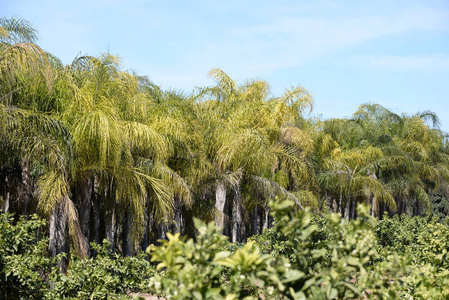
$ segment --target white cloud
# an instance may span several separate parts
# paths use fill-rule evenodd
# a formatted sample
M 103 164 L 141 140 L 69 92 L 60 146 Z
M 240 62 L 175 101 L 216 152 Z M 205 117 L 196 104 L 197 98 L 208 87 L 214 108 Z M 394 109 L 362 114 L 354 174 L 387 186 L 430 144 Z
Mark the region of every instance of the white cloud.
M 377 68 L 390 69 L 404 71 L 422 71 L 426 72 L 443 71 L 449 71 L 449 55 L 441 53 L 439 54 L 422 55 L 400 56 L 360 56 L 356 59 L 359 64 L 365 64 L 369 66 Z
M 262 24 L 255 26 L 236 28 L 232 28 L 222 34 L 221 38 L 217 41 L 204 44 L 202 49 L 187 56 L 188 61 L 204 64 L 225 65 L 232 69 L 244 66 L 248 73 L 258 72 L 263 74 L 275 71 L 279 69 L 298 66 L 308 61 L 321 57 L 332 55 L 337 51 L 349 48 L 361 43 L 385 36 L 397 35 L 416 30 L 446 30 L 449 26 L 448 12 L 428 8 L 414 7 L 407 10 L 375 15 L 338 15 L 334 17 L 315 16 L 301 17 L 278 15 Z

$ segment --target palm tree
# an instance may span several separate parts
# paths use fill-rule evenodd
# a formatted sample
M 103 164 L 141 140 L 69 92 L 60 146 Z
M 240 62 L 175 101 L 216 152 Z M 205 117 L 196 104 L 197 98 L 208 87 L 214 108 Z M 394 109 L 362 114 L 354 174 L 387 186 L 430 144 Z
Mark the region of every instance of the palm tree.
M 2 81 L 0 95 L 2 133 L 2 139 L 6 140 L 8 153 L 14 153 L 8 162 L 14 164 L 20 160 L 21 178 L 22 182 L 19 195 L 22 215 L 38 210 L 45 215 L 50 216 L 50 246 L 49 250 L 51 254 L 63 251 L 67 242 L 66 233 L 70 234 L 73 243 L 81 256 L 84 254 L 77 216 L 69 197 L 67 159 L 69 134 L 66 127 L 55 116 L 54 80 L 56 76 L 56 71 L 53 67 L 51 57 L 34 43 L 36 32 L 27 22 L 16 19 L 8 19 L 2 18 L 0 22 L 2 30 L 2 37 L 0 53 L 0 80 Z M 32 203 L 34 191 L 32 187 L 36 184 L 38 203 Z M 64 211 L 61 218 L 54 218 L 60 208 Z M 31 174 L 32 169 L 37 175 L 38 180 L 34 183 Z M 60 266 L 64 271 L 64 262 Z
M 149 96 L 141 88 L 138 77 L 120 70 L 120 64 L 116 57 L 105 54 L 101 58 L 85 57 L 77 58 L 66 70 L 70 82 L 62 87 L 70 86 L 71 91 L 65 101 L 62 116 L 73 134 L 72 140 L 73 148 L 73 172 L 74 193 L 78 199 L 83 232 L 89 240 L 100 240 L 99 230 L 89 230 L 104 224 L 104 235 L 128 256 L 142 236 L 146 210 L 146 202 L 152 199 L 160 216 L 168 216 L 172 213 L 171 191 L 163 181 L 149 172 L 155 169 L 146 167 L 142 160 L 150 160 L 154 166 L 166 159 L 167 149 L 166 139 L 147 123 Z M 118 242 L 118 232 L 122 235 L 122 242 Z M 116 221 L 125 219 L 123 226 Z
M 384 184 L 375 176 L 377 164 L 383 156 L 382 151 L 378 148 L 370 146 L 364 149 L 353 149 L 345 151 L 340 148 L 333 149 L 331 158 L 327 159 L 326 163 L 326 170 L 318 176 L 321 185 L 329 194 L 333 196 L 336 203 L 337 210 L 341 211 L 342 216 L 348 219 L 355 218 L 355 209 L 358 203 L 372 201 L 373 211 L 376 211 L 378 203 L 385 203 L 390 209 L 395 210 L 396 206 L 394 199 Z
M 293 186 L 303 180 L 307 170 L 304 160 L 312 151 L 313 143 L 306 133 L 294 126 L 303 121 L 301 114 L 304 108 L 311 106 L 311 98 L 303 88 L 295 88 L 287 91 L 282 97 L 269 99 L 269 88 L 267 83 L 263 81 L 249 81 L 240 86 L 225 73 L 217 68 L 209 72 L 216 82 L 216 86 L 201 90 L 201 96 L 209 96 L 213 99 L 202 102 L 203 115 L 204 141 L 208 143 L 206 147 L 209 158 L 216 171 L 217 177 L 215 193 L 216 198 L 215 205 L 217 212 L 216 222 L 218 226 L 224 227 L 226 219 L 230 217 L 232 222 L 230 235 L 233 241 L 240 241 L 245 239 L 245 223 L 244 192 L 250 189 L 242 189 L 242 183 L 252 185 L 252 190 L 257 189 L 268 191 L 267 197 L 272 197 L 276 194 L 280 194 L 294 198 L 300 206 L 298 198 L 274 181 L 273 175 L 279 168 L 288 169 L 289 174 L 292 178 L 292 185 L 297 191 L 305 187 Z M 230 216 L 225 215 L 226 206 L 230 207 Z M 232 196 L 232 202 L 227 201 L 227 196 Z M 253 211 L 257 211 L 257 207 L 253 206 Z M 268 218 L 268 211 L 264 212 Z

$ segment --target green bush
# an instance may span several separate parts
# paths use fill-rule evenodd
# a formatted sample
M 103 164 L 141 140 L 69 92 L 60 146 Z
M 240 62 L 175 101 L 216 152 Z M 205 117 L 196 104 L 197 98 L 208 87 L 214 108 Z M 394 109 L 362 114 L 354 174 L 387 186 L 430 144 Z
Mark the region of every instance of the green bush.
M 295 210 L 292 202 L 286 201 L 271 202 L 275 226 L 243 245 L 232 244 L 214 225 L 195 219 L 196 235 L 194 239 L 187 239 L 178 234 L 168 235 L 168 240 L 162 241 L 160 246 L 150 246 L 147 251 L 136 256 L 123 258 L 111 251 L 110 245 L 106 240 L 100 245 L 92 244 L 98 254 L 95 258 L 82 260 L 72 257 L 66 274 L 60 274 L 56 264 L 60 257 L 47 258 L 47 241 L 44 237 L 44 222 L 34 216 L 29 219 L 19 218 L 16 222 L 10 214 L 0 214 L 0 299 L 129 299 L 128 292 L 145 291 L 163 296 L 168 299 L 260 299 L 344 299 L 448 299 L 449 291 L 449 228 L 447 224 L 439 223 L 437 219 L 397 217 L 378 220 L 370 217 L 368 208 L 361 205 L 358 209 L 358 219 L 348 223 L 337 214 L 322 216 L 315 215 L 309 210 Z M 153 268 L 149 259 L 157 265 Z
M 251 299 L 256 292 L 266 286 L 267 278 L 271 275 L 270 256 L 261 254 L 259 249 L 250 243 L 232 253 L 225 249 L 233 249 L 232 244 L 217 229 L 213 223 L 206 224 L 195 218 L 195 226 L 198 233 L 195 239 L 186 240 L 178 234 L 172 235 L 168 234 L 168 240 L 162 242 L 161 246 L 149 246 L 148 251 L 152 257 L 152 261 L 158 262 L 157 269 L 162 271 L 151 279 L 149 287 L 150 291 L 158 293 L 169 299 L 243 299 Z
M 272 203 L 276 226 L 263 236 L 267 240 L 256 236 L 255 241 L 264 243 L 262 249 L 252 241 L 232 253 L 223 249 L 230 247 L 230 243 L 218 232 L 213 224 L 204 224 L 196 219 L 195 223 L 198 233 L 196 241 L 192 239 L 186 240 L 178 235 L 172 235 L 158 247 L 153 246 L 148 249 L 153 261 L 159 262 L 157 269 L 161 271 L 150 281 L 150 289 L 170 299 L 256 299 L 262 294 L 271 299 L 342 299 L 368 297 L 388 298 L 398 298 L 400 290 L 405 290 L 404 276 L 407 260 L 394 256 L 387 258 L 382 262 L 378 263 L 377 241 L 374 230 L 375 221 L 370 218 L 366 208 L 359 208 L 359 219 L 348 224 L 337 215 L 332 215 L 317 220 L 309 210 L 295 211 L 291 202 Z M 281 236 L 281 243 L 272 239 L 276 236 Z
M 44 238 L 42 230 L 45 225 L 44 221 L 38 219 L 37 216 L 31 216 L 29 220 L 24 217 L 20 217 L 18 221 L 14 222 L 13 215 L 6 213 L 1 213 L 0 219 L 0 299 L 42 299 L 48 290 L 48 277 L 51 272 L 56 260 L 47 257 L 47 250 L 48 240 Z
M 65 299 L 69 298 L 78 299 L 103 299 L 120 298 L 128 292 L 143 290 L 154 273 L 154 269 L 150 265 L 149 259 L 145 253 L 141 253 L 134 257 L 129 257 L 121 258 L 119 254 L 111 252 L 111 244 L 105 239 L 102 245 L 92 244 L 92 248 L 98 252 L 97 256 L 89 259 L 72 261 L 67 274 L 55 273 L 51 279 L 54 284 L 53 288 L 47 297 L 50 299 Z

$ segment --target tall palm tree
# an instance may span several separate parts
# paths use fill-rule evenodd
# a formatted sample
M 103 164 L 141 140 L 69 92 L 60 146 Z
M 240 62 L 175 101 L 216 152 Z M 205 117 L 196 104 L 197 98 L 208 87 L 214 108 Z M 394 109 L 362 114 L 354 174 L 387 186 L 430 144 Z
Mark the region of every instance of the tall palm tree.
M 77 216 L 73 203 L 68 195 L 68 141 L 69 137 L 67 129 L 53 113 L 56 109 L 56 103 L 54 95 L 54 81 L 57 73 L 52 64 L 52 58 L 34 43 L 36 36 L 36 32 L 26 21 L 15 19 L 8 19 L 2 18 L 0 22 L 2 30 L 0 52 L 0 78 L 2 82 L 0 90 L 0 97 L 2 133 L 2 139 L 6 140 L 8 150 L 13 154 L 8 163 L 16 164 L 20 160 L 21 178 L 22 183 L 19 189 L 20 206 L 15 209 L 24 215 L 37 210 L 50 217 L 50 245 L 49 249 L 51 254 L 62 251 L 67 243 L 66 232 L 71 235 L 73 243 L 81 256 L 84 254 Z M 64 208 L 63 218 L 54 218 L 60 206 Z M 37 189 L 37 197 L 34 197 L 34 183 Z M 38 176 L 31 176 L 31 170 Z M 60 269 L 64 269 L 63 262 Z M 32 200 L 37 199 L 37 203 Z
M 210 72 L 217 85 L 203 90 L 201 96 L 208 96 L 213 98 L 202 102 L 201 106 L 205 117 L 203 125 L 208 156 L 217 173 L 215 207 L 217 211 L 216 224 L 223 227 L 225 219 L 231 218 L 232 222 L 229 233 L 234 241 L 242 241 L 245 237 L 244 230 L 246 217 L 242 194 L 242 183 L 253 185 L 253 190 L 257 188 L 269 191 L 268 197 L 272 197 L 276 194 L 286 195 L 295 199 L 301 205 L 295 196 L 277 183 L 272 175 L 280 168 L 287 169 L 294 182 L 298 183 L 303 175 L 307 173 L 303 159 L 310 154 L 313 147 L 313 143 L 306 133 L 295 126 L 302 120 L 301 114 L 304 108 L 311 106 L 311 99 L 305 90 L 301 88 L 295 88 L 287 91 L 282 97 L 270 99 L 268 83 L 261 81 L 249 81 L 240 86 L 225 73 L 217 68 Z M 230 207 L 230 215 L 226 214 L 225 210 L 226 206 Z M 231 197 L 232 201 L 228 201 L 227 195 Z

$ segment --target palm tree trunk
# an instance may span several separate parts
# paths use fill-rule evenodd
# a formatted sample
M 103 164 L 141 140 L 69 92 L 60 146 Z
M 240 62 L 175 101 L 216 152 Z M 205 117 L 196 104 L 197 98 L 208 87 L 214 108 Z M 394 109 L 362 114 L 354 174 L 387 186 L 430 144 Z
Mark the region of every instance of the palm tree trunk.
M 129 206 L 125 211 L 124 215 L 123 226 L 122 235 L 123 233 L 123 255 L 126 256 L 131 256 L 133 253 L 132 232 L 132 217 L 131 212 Z
M 357 217 L 357 212 L 356 207 L 357 209 L 357 201 L 355 198 L 354 201 L 351 201 L 350 216 L 351 219 L 356 219 Z
M 98 200 L 97 196 L 94 195 L 92 199 L 92 203 L 91 212 L 90 217 L 91 215 L 91 236 L 89 240 L 87 241 L 92 242 L 97 242 L 95 243 L 99 244 L 101 240 L 100 237 L 100 208 L 98 204 Z M 92 252 L 94 251 L 92 249 L 90 254 L 92 258 L 92 256 L 96 256 L 96 252 Z
M 252 218 L 252 235 L 255 235 L 259 234 L 259 220 L 258 209 L 258 205 L 255 205 Z
M 158 239 L 167 239 L 166 235 L 167 233 L 167 224 L 164 222 L 162 222 L 158 224 L 157 229 L 157 235 Z
M 174 211 L 174 224 L 173 229 L 174 233 L 179 233 L 181 232 L 182 224 L 182 217 L 181 212 L 182 206 L 178 198 L 177 200 L 175 196 Z
M 151 204 L 148 197 L 147 196 L 145 208 L 144 223 L 144 230 L 142 239 L 141 243 L 141 247 L 144 252 L 149 245 L 150 243 L 149 229 L 151 228 L 151 224 L 152 222 L 150 217 L 151 215 L 150 206 Z
M 1 207 L 1 211 L 5 213 L 9 211 L 10 201 L 10 192 L 9 181 L 8 176 L 5 176 L 5 185 L 4 183 L 5 189 L 4 187 L 5 194 L 4 192 L 5 198 L 4 196 L 3 202 Z
M 92 176 L 88 176 L 82 183 L 80 187 L 79 212 L 80 221 L 81 229 L 83 235 L 88 241 L 92 240 L 91 234 L 91 230 L 92 226 L 91 227 L 92 220 L 91 216 L 92 210 L 92 198 L 94 182 L 94 178 Z M 89 249 L 88 244 L 86 249 Z
M 224 183 L 222 182 L 217 182 L 216 189 L 216 201 L 215 206 L 217 213 L 215 220 L 216 220 L 216 226 L 221 228 L 224 229 L 225 223 L 225 215 L 224 210 L 226 202 L 226 188 Z
M 117 229 L 116 218 L 116 194 L 114 186 L 107 188 L 105 195 L 106 199 L 105 200 L 107 205 L 104 211 L 104 220 L 103 222 L 105 230 L 105 235 L 106 239 L 110 242 L 111 246 L 111 250 L 114 251 L 116 246 L 120 248 L 120 243 L 116 244 Z
M 264 210 L 264 218 L 263 227 L 262 234 L 264 230 L 269 228 L 269 206 L 267 205 L 265 205 Z
M 53 210 L 50 217 L 49 228 L 49 254 L 53 257 L 60 253 L 68 253 L 68 241 L 67 237 L 68 231 L 66 200 L 64 199 L 61 203 L 56 206 Z M 67 259 L 68 258 L 64 257 L 59 261 L 58 266 L 61 272 L 65 273 L 67 269 Z
M 233 202 L 232 213 L 232 242 L 242 242 L 244 237 L 245 228 L 243 222 L 243 204 L 241 203 L 241 199 L 239 191 L 239 190 L 238 186 L 235 190 Z
M 21 161 L 21 172 L 22 186 L 21 191 L 22 211 L 22 215 L 27 215 L 28 213 L 28 207 L 31 201 L 32 190 L 31 185 L 30 167 L 30 163 L 29 160 L 22 158 Z
M 114 207 L 106 213 L 105 227 L 106 238 L 111 244 L 111 249 L 114 250 L 115 248 L 116 227 L 116 216 L 115 207 Z
M 344 211 L 344 216 L 347 220 L 347 222 L 349 222 L 350 216 L 350 206 L 351 200 L 350 202 L 350 197 L 348 197 L 346 201 L 346 203 Z
M 341 192 L 337 201 L 336 199 L 337 203 L 337 209 L 336 213 L 341 213 L 342 217 L 344 217 L 343 214 L 343 210 L 342 208 L 343 204 L 342 199 L 342 195 Z
M 376 196 L 372 196 L 371 203 L 371 213 L 372 217 L 376 217 L 378 212 L 378 203 L 377 198 Z

